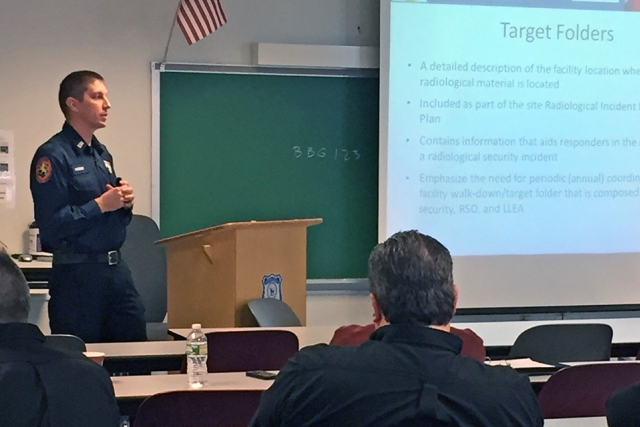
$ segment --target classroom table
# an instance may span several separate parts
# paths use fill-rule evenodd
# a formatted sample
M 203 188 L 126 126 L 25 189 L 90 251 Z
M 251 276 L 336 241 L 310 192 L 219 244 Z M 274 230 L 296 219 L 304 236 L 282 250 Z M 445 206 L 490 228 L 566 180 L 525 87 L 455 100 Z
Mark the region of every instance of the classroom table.
M 640 318 L 615 318 L 613 319 L 583 319 L 561 320 L 529 321 L 483 322 L 465 322 L 453 323 L 452 325 L 460 329 L 469 328 L 483 339 L 485 346 L 492 347 L 511 346 L 519 334 L 532 327 L 545 324 L 568 324 L 601 323 L 610 325 L 613 330 L 613 343 L 640 343 Z M 307 345 L 319 342 L 328 342 L 339 325 L 333 326 L 281 327 L 269 329 L 281 329 L 290 330 L 298 335 L 302 345 L 303 339 Z M 185 338 L 191 330 L 190 328 L 172 328 L 168 331 L 178 338 Z M 233 330 L 239 328 L 203 328 L 203 332 L 224 331 Z M 240 328 L 248 330 L 262 328 Z
M 604 323 L 610 325 L 613 331 L 612 357 L 635 357 L 640 348 L 640 318 L 615 318 L 611 319 L 581 319 L 563 320 L 491 322 L 460 322 L 452 325 L 460 329 L 469 328 L 482 338 L 487 351 L 487 356 L 494 358 L 506 357 L 511 346 L 515 341 L 518 335 L 525 330 L 535 326 L 546 324 L 569 324 L 592 323 Z M 337 326 L 319 326 L 276 328 L 290 330 L 298 335 L 301 348 L 310 345 L 323 342 L 328 343 L 331 339 Z M 177 339 L 185 339 L 191 328 L 172 328 L 168 332 Z M 236 328 L 203 328 L 204 333 L 216 331 L 234 330 Z M 245 329 L 261 329 L 259 328 L 241 328 Z
M 137 399 L 144 398 L 161 392 L 185 390 L 192 390 L 188 384 L 187 374 L 172 374 L 168 375 L 151 375 L 129 376 L 119 376 L 111 377 L 115 393 L 117 399 Z M 232 372 L 230 373 L 211 373 L 207 374 L 207 382 L 205 386 L 198 390 L 249 390 L 264 391 L 274 382 L 270 380 L 263 380 L 249 377 L 243 372 Z
M 191 329 L 176 329 L 169 331 L 180 340 L 173 341 L 121 342 L 117 343 L 99 343 L 87 344 L 87 351 L 95 351 L 105 353 L 104 367 L 112 374 L 122 373 L 137 374 L 147 374 L 153 371 L 178 371 L 182 368 L 183 357 L 186 349 L 184 340 Z M 333 335 L 335 327 L 292 327 L 270 328 L 268 329 L 290 330 L 298 336 L 300 348 L 319 343 L 328 343 Z M 203 328 L 204 333 L 216 331 L 262 330 L 266 328 Z
M 180 370 L 185 349 L 184 339 L 191 330 L 187 328 L 176 328 L 169 331 L 178 340 L 174 341 L 158 341 L 123 343 L 109 343 L 87 344 L 87 350 L 105 352 L 104 366 L 112 373 L 128 372 L 133 374 L 146 373 L 153 371 L 173 371 Z M 528 328 L 542 323 L 557 323 L 552 321 L 495 322 L 457 323 L 457 327 L 469 327 L 481 336 L 484 340 L 488 356 L 494 359 L 503 357 L 519 333 Z M 309 326 L 307 327 L 282 327 L 269 329 L 290 330 L 298 336 L 300 347 L 321 343 L 329 343 L 337 326 Z M 614 339 L 626 340 L 636 347 L 630 356 L 635 356 L 640 336 L 636 338 L 636 332 L 630 329 L 635 326 L 640 334 L 640 319 L 605 319 L 604 322 L 610 324 L 614 329 Z M 204 333 L 218 331 L 257 330 L 265 328 L 203 328 Z M 585 321 L 567 321 L 571 323 L 579 323 Z M 613 345 L 623 345 L 622 341 Z M 620 356 L 612 351 L 613 356 Z
M 33 261 L 27 262 L 19 261 L 14 259 L 15 262 L 24 274 L 31 289 L 46 289 L 52 265 L 51 261 L 41 261 L 35 258 Z
M 192 390 L 188 384 L 187 374 L 173 374 L 170 375 L 115 376 L 111 378 L 121 415 L 134 416 L 140 404 L 148 397 L 155 394 L 169 391 Z M 274 381 L 257 379 L 245 376 L 245 372 L 235 373 L 208 373 L 206 386 L 197 390 L 238 390 L 253 391 L 260 393 L 268 388 Z
M 278 330 L 285 330 L 290 331 L 296 334 L 298 338 L 300 348 L 320 343 L 329 343 L 337 326 L 300 326 L 298 327 L 274 327 L 264 328 L 258 327 L 236 328 L 202 328 L 204 333 L 219 332 L 261 330 L 269 329 Z M 171 328 L 168 332 L 178 340 L 184 340 L 190 332 L 191 328 Z
M 88 351 L 95 351 L 104 353 L 105 357 L 103 365 L 111 374 L 126 373 L 135 375 L 140 374 L 148 374 L 154 371 L 178 371 L 181 369 L 186 348 L 184 341 L 148 341 L 144 342 L 91 343 L 86 345 Z
M 191 329 L 176 329 L 169 331 L 175 336 L 181 339 L 173 341 L 124 342 L 110 343 L 93 343 L 87 344 L 87 351 L 95 351 L 105 353 L 104 367 L 112 374 L 122 373 L 137 374 L 147 374 L 153 371 L 177 371 L 181 370 L 185 348 L 185 338 Z M 336 327 L 285 327 L 268 329 L 290 330 L 298 336 L 300 348 L 323 342 L 328 344 Z M 216 331 L 262 330 L 266 328 L 203 328 L 204 333 Z
M 548 419 L 544 422 L 545 427 L 607 427 L 607 422 L 605 417 L 586 417 L 584 418 L 577 418 L 555 419 Z
M 111 377 L 115 393 L 122 415 L 134 416 L 140 404 L 149 396 L 163 392 L 185 390 L 190 390 L 186 374 L 177 374 L 173 375 L 159 375 L 125 376 Z M 207 383 L 201 390 L 240 390 L 262 392 L 272 385 L 272 380 L 262 380 L 248 377 L 243 373 L 215 373 L 207 374 Z M 606 417 L 590 417 L 588 418 L 558 419 L 545 420 L 545 426 L 552 427 L 606 427 Z M 549 375 L 536 377 L 538 381 L 546 381 Z

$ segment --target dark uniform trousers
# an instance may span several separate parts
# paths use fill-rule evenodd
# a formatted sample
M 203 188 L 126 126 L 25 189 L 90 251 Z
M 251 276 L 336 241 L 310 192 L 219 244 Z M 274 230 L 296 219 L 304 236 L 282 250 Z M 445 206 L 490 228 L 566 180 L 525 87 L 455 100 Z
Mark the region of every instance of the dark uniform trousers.
M 50 300 L 48 304 L 51 332 L 77 335 L 86 342 L 146 341 L 146 325 L 144 319 L 144 307 L 140 297 L 134 286 L 129 268 L 121 259 L 118 264 L 96 263 L 54 264 L 49 281 Z

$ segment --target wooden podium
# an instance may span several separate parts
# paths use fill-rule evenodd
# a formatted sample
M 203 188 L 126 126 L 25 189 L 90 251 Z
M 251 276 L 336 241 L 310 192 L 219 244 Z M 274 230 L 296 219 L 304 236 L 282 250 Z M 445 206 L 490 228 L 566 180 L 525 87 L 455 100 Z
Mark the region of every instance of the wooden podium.
M 156 242 L 167 246 L 167 303 L 169 328 L 190 328 L 193 323 L 201 323 L 203 327 L 234 327 L 255 325 L 255 321 L 246 307 L 248 301 L 262 296 L 264 280 L 271 293 L 280 285 L 282 299 L 293 309 L 305 326 L 306 322 L 306 227 L 323 222 L 321 218 L 270 221 L 256 221 L 229 223 L 163 239 Z

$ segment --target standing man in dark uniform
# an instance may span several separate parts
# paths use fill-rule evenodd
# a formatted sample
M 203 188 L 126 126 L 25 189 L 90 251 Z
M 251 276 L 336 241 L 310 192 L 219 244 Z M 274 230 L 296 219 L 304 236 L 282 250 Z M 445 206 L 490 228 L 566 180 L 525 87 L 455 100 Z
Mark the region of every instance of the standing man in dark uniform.
M 67 333 L 79 336 L 86 342 L 146 341 L 146 327 L 142 301 L 134 286 L 129 268 L 120 258 L 119 250 L 125 239 L 127 226 L 131 219 L 134 194 L 130 184 L 116 176 L 111 155 L 93 134 L 98 129 L 105 127 L 110 105 L 104 80 L 99 74 L 91 71 L 78 71 L 70 74 L 60 83 L 59 103 L 66 120 L 61 131 L 39 147 L 31 163 L 30 184 L 43 250 L 53 253 L 53 266 L 49 283 L 49 319 L 52 333 Z

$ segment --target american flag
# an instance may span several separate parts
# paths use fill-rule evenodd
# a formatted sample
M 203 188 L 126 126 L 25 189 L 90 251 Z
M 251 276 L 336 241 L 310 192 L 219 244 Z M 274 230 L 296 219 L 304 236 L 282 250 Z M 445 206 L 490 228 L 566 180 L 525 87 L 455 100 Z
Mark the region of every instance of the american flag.
M 215 31 L 228 21 L 221 5 L 220 0 L 181 0 L 176 19 L 189 45 L 198 41 Z

